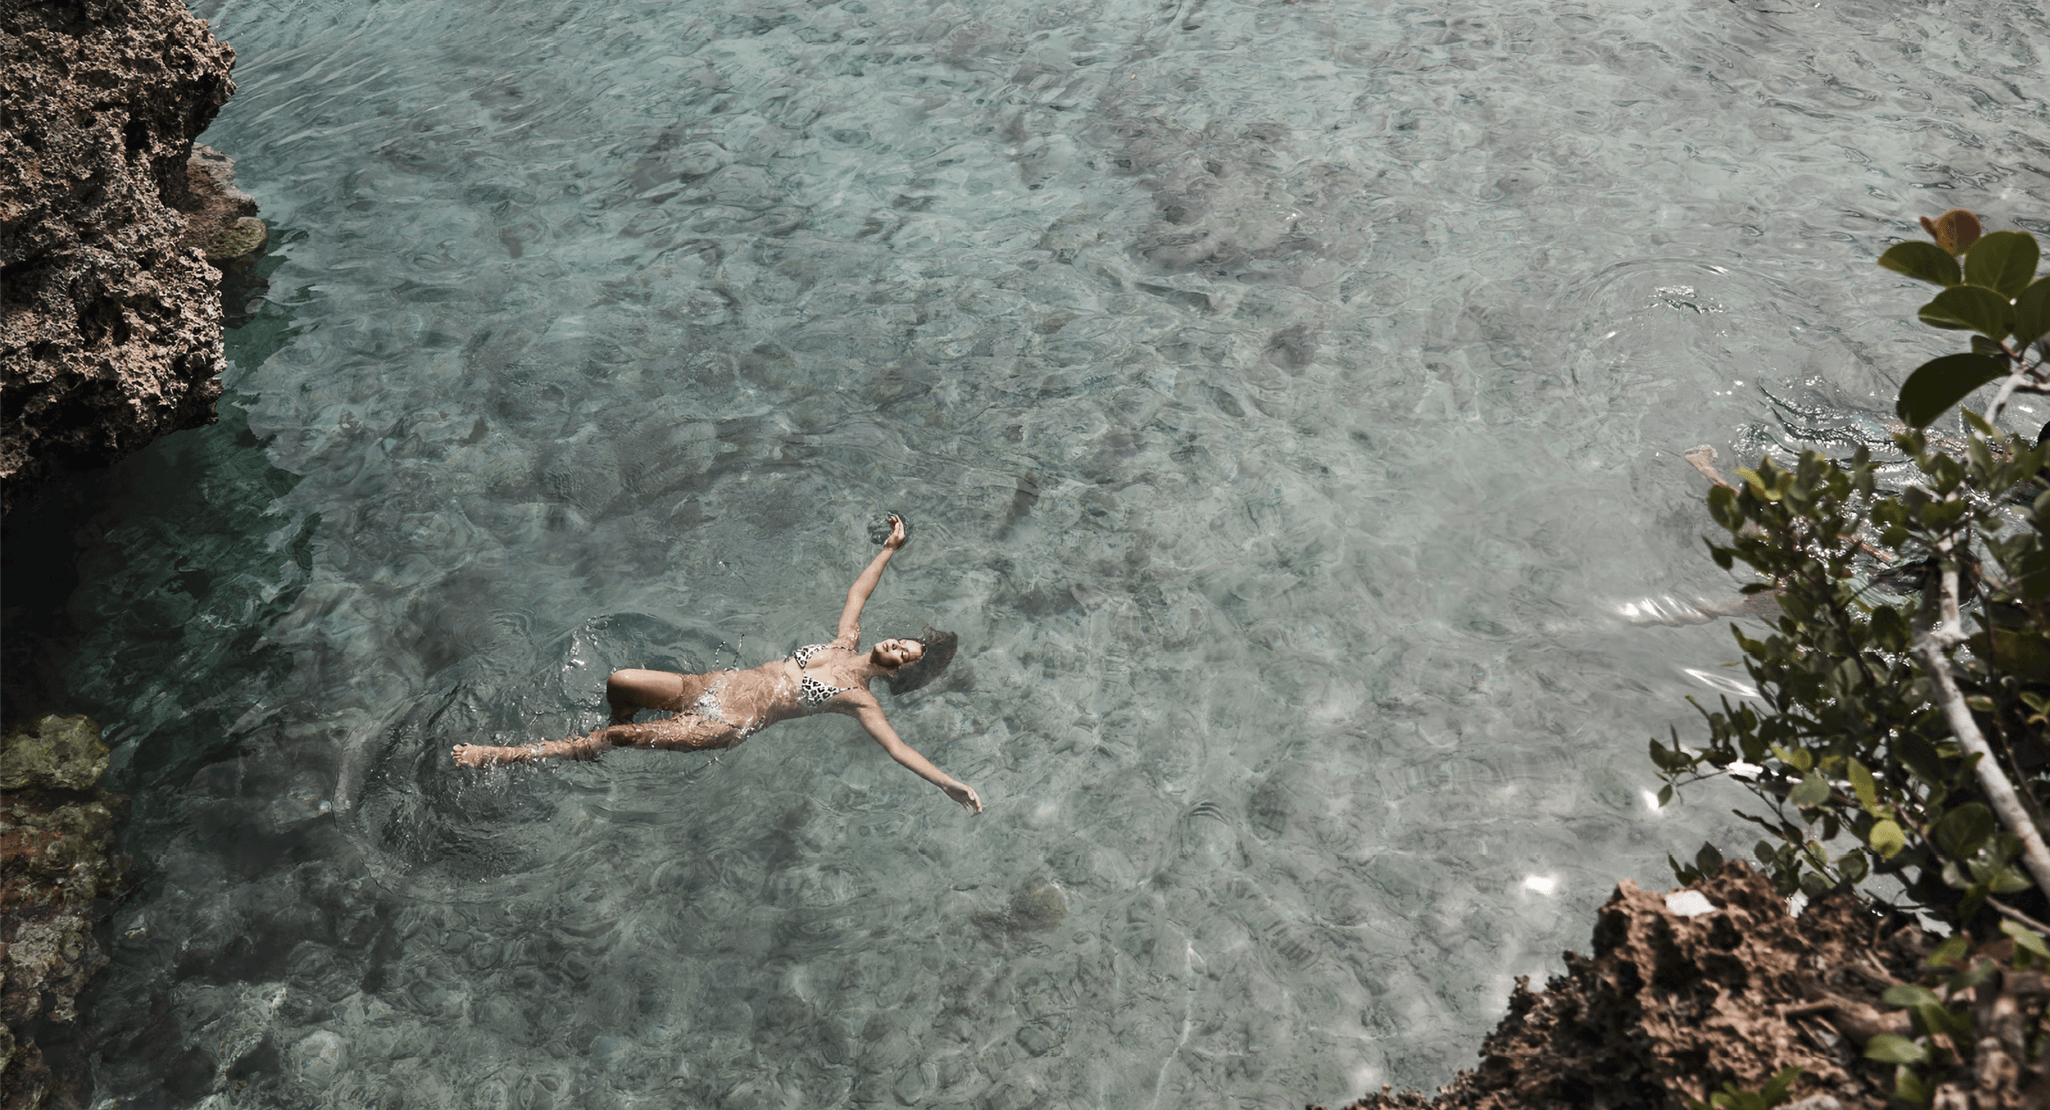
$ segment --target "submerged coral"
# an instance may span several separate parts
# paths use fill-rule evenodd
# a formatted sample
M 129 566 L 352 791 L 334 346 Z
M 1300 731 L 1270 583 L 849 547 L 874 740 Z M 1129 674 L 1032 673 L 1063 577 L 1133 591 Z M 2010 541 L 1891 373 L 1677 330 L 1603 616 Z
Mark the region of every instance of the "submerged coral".
M 0 1087 L 5 1110 L 43 1106 L 55 1096 L 68 1103 L 82 1103 L 83 1070 L 72 1060 L 49 1060 L 39 1043 L 55 1027 L 76 1022 L 78 996 L 107 961 L 95 934 L 121 888 L 127 866 L 114 851 L 115 826 L 125 800 L 97 788 L 110 756 L 90 718 L 47 716 L 0 741 L 0 906 Z

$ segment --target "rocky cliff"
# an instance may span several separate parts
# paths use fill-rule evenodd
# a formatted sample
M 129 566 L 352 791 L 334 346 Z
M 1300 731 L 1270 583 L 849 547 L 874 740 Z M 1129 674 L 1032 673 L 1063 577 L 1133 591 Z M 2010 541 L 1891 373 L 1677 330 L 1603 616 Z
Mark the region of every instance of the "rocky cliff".
M 251 200 L 233 189 L 231 166 L 192 142 L 232 94 L 233 53 L 177 0 L 0 0 L 0 417 L 0 509 L 29 501 L 43 480 L 68 470 L 104 466 L 167 432 L 213 421 L 223 368 L 220 280 L 231 259 L 260 248 L 264 233 Z M 84 717 L 47 717 L 0 742 L 0 1108 L 82 1105 L 90 1100 L 76 1011 L 81 993 L 104 963 L 99 936 L 125 870 L 113 848 L 121 801 L 97 787 L 109 759 L 96 727 Z M 61 607 L 70 580 L 67 560 L 18 544 L 11 515 L 6 543 L 9 648 L 34 640 L 22 623 L 23 603 Z M 9 651 L 5 702 L 11 718 L 23 710 Z
M 1852 897 L 1836 896 L 1791 917 L 1767 879 L 1732 862 L 1693 890 L 1658 896 L 1625 881 L 1598 914 L 1591 957 L 1566 954 L 1567 972 L 1536 993 L 1519 980 L 1506 1016 L 1484 1043 L 1478 1068 L 1461 1074 L 1434 1097 L 1384 1091 L 1351 1104 L 1349 1110 L 1680 1110 L 1727 1085 L 1757 1093 L 1785 1066 L 1803 1069 L 1783 1104 L 1790 1110 L 1885 1110 L 1897 1080 L 1893 1066 L 1865 1056 L 1875 1034 L 1911 1034 L 1909 1013 L 1884 1001 L 1886 988 L 1925 981 L 1935 941 L 1910 922 L 1883 919 Z M 1932 1104 L 1950 1110 L 2020 1110 L 2050 1106 L 2050 1030 L 2044 1023 L 2050 976 L 1998 967 L 1958 998 L 1971 1004 L 1973 1036 L 1948 1036 L 1949 1062 L 1928 1067 Z M 1987 949 L 1994 965 L 2005 964 L 2012 943 L 2003 941 Z
M 0 186 L 0 497 L 11 507 L 54 471 L 109 463 L 167 432 L 212 421 L 223 368 L 218 270 L 203 257 L 204 239 L 221 235 L 225 215 L 218 199 L 194 192 L 193 141 L 232 94 L 233 51 L 176 0 L 0 1 Z M 197 228 L 186 210 L 209 215 Z

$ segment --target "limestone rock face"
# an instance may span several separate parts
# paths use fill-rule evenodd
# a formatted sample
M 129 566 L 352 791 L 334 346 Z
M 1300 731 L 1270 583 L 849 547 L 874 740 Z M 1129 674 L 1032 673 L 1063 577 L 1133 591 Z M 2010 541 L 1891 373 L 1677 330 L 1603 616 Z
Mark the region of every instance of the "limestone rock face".
M 115 830 L 122 799 L 97 788 L 110 756 L 90 718 L 49 716 L 0 740 L 0 911 L 0 1060 L 0 1109 L 40 1107 L 54 1099 L 83 1106 L 84 1070 L 79 1061 L 48 1061 L 35 1041 L 40 1030 L 77 1020 L 76 999 L 107 960 L 94 933 L 125 882 L 126 864 L 115 851 Z
M 1936 941 L 1911 924 L 1882 920 L 1854 898 L 1837 894 L 1791 917 L 1767 878 L 1734 861 L 1691 891 L 1660 897 L 1625 881 L 1599 912 L 1591 958 L 1566 953 L 1567 972 L 1535 993 L 1519 978 L 1507 1015 L 1483 1044 L 1478 1068 L 1461 1073 L 1434 1098 L 1385 1090 L 1352 1103 L 1348 1110 L 1679 1110 L 1728 1084 L 1758 1092 L 1781 1067 L 1800 1066 L 1788 1110 L 1886 1110 L 1894 1084 L 1893 1067 L 1864 1057 L 1863 1048 L 1876 1034 L 1910 1034 L 1909 1015 L 1881 998 L 1889 985 L 1918 982 Z M 1955 1067 L 1932 1069 L 1933 1104 L 1963 1110 L 2014 1110 L 2050 1106 L 2050 1049 L 2042 1035 L 2050 978 L 2037 971 L 1993 971 L 1970 994 L 1979 1041 L 1959 1045 Z M 2013 951 L 2004 940 L 1990 954 Z
M 55 468 L 106 465 L 166 432 L 213 421 L 223 367 L 218 272 L 188 239 L 188 222 L 179 209 L 197 207 L 189 180 L 192 143 L 232 93 L 233 52 L 176 0 L 0 0 L 0 185 L 0 463 L 0 495 L 9 506 Z

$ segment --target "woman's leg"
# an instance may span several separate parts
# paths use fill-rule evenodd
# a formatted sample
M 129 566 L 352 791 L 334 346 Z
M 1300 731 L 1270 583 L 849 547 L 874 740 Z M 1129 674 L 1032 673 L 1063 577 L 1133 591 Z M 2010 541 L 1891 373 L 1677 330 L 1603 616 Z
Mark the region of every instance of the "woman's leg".
M 611 711 L 611 724 L 618 725 L 630 723 L 637 709 L 683 711 L 703 692 L 708 677 L 645 669 L 620 669 L 608 677 L 606 695 Z
M 552 758 L 568 758 L 582 760 L 595 760 L 606 750 L 616 745 L 606 734 L 609 729 L 600 729 L 585 737 L 517 746 L 456 745 L 451 751 L 455 761 L 461 766 L 480 767 L 498 763 L 525 763 Z
M 595 730 L 585 737 L 517 746 L 456 745 L 451 751 L 458 765 L 477 767 L 498 763 L 525 763 L 554 758 L 594 760 L 611 748 L 625 746 L 664 750 L 703 750 L 731 747 L 739 738 L 732 726 L 688 713 L 667 720 L 636 724 L 611 725 Z

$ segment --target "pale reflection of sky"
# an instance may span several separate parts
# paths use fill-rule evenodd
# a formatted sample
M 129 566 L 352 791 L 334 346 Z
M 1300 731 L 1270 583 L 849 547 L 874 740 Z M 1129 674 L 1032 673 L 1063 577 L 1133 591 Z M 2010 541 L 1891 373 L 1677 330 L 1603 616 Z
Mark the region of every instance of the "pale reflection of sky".
M 1755 685 L 1742 678 L 1734 677 L 1732 673 L 1717 673 L 1694 668 L 1682 668 L 1684 673 L 1714 690 L 1740 698 L 1754 698 L 1759 695 Z

